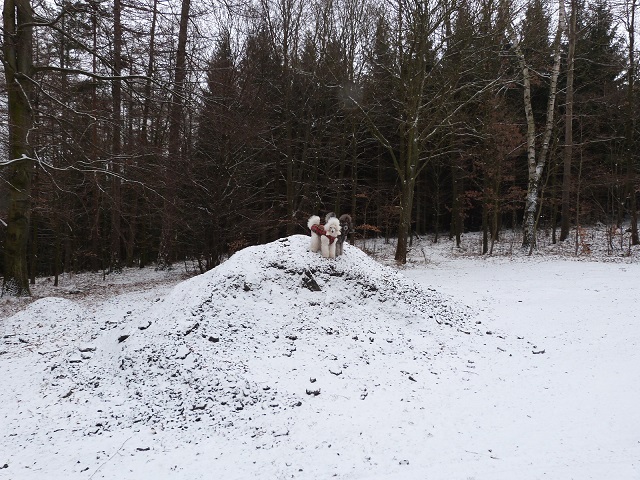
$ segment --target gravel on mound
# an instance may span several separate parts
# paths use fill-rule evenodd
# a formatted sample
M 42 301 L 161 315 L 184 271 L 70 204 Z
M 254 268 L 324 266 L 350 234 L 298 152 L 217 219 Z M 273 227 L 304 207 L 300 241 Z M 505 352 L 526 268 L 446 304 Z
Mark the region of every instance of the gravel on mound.
M 77 303 L 67 299 L 56 297 L 46 297 L 32 302 L 23 310 L 17 313 L 0 323 L 0 337 L 6 345 L 21 344 L 37 350 L 41 355 L 59 350 L 65 347 L 68 342 L 67 337 L 71 328 L 76 329 L 82 328 L 82 324 L 88 313 Z M 61 324 L 57 319 L 64 314 L 69 321 Z
M 447 339 L 461 331 L 470 334 L 469 310 L 432 289 L 422 288 L 391 268 L 381 265 L 356 248 L 346 244 L 343 256 L 331 261 L 308 251 L 308 236 L 296 235 L 264 245 L 246 248 L 215 269 L 181 283 L 151 311 L 120 327 L 100 332 L 92 343 L 92 350 L 85 361 L 68 366 L 73 370 L 78 391 L 102 398 L 113 417 L 168 428 L 184 428 L 201 423 L 223 428 L 251 424 L 261 417 L 302 407 L 311 399 L 330 399 L 332 394 L 362 400 L 390 382 L 382 372 L 397 368 L 412 379 L 428 368 L 430 360 L 446 350 Z

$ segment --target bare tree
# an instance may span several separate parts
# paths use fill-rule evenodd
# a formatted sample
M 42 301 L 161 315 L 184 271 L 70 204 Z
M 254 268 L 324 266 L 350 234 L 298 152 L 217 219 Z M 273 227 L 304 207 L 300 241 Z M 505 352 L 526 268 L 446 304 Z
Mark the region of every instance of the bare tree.
M 634 246 L 640 244 L 640 239 L 638 231 L 638 227 L 637 196 L 638 194 L 636 182 L 636 161 L 637 157 L 635 137 L 636 122 L 635 91 L 635 80 L 637 73 L 637 61 L 635 55 L 635 20 L 637 4 L 637 0 L 627 0 L 624 5 L 625 15 L 625 25 L 628 36 L 628 57 L 626 109 L 625 134 L 626 178 L 626 188 L 629 202 L 631 242 Z
M 530 70 L 521 45 L 521 41 L 515 33 L 515 27 L 511 25 L 511 37 L 523 80 L 523 94 L 525 114 L 527 123 L 527 147 L 528 185 L 524 216 L 523 248 L 528 249 L 530 254 L 536 246 L 536 218 L 538 210 L 539 190 L 543 172 L 547 162 L 550 148 L 550 144 L 554 123 L 558 80 L 561 62 L 561 41 L 562 35 L 566 30 L 566 19 L 564 1 L 559 0 L 558 19 L 558 24 L 553 45 L 553 63 L 550 76 L 550 83 L 545 122 L 540 149 L 537 151 L 536 132 L 536 123 L 533 110 L 531 97 L 532 91 Z
M 574 84 L 575 56 L 576 44 L 577 10 L 578 6 L 576 0 L 570 0 L 571 10 L 570 20 L 567 34 L 568 38 L 567 69 L 565 113 L 565 139 L 564 152 L 563 173 L 560 241 L 564 241 L 569 235 L 571 213 L 570 208 L 572 185 L 573 130 Z
M 145 36 L 132 34 L 122 23 L 122 4 L 117 0 L 111 13 L 96 5 L 65 3 L 58 11 L 40 3 L 37 15 L 28 0 L 6 0 L 3 13 L 3 67 L 7 85 L 10 125 L 8 158 L 0 163 L 6 184 L 8 212 L 7 228 L 4 232 L 3 292 L 18 295 L 29 294 L 26 271 L 29 260 L 35 276 L 37 256 L 34 247 L 27 258 L 28 242 L 42 251 L 50 247 L 51 255 L 42 255 L 38 263 L 53 266 L 51 272 L 64 264 L 65 269 L 71 269 L 76 255 L 74 240 L 83 234 L 93 245 L 82 252 L 87 258 L 97 259 L 104 237 L 107 264 L 116 269 L 121 255 L 122 184 L 127 174 L 124 147 L 130 148 L 135 106 L 131 92 L 139 81 L 148 79 L 132 62 L 132 44 Z M 29 221 L 34 202 L 53 201 L 41 194 L 29 195 L 36 170 L 44 171 L 36 178 L 41 183 L 63 191 L 74 192 L 61 194 L 61 209 L 48 205 L 39 210 L 49 216 L 38 215 L 40 233 L 52 228 L 55 245 L 40 241 L 35 232 L 29 234 Z M 64 217 L 75 221 L 86 212 L 91 218 L 90 226 L 83 223 L 71 234 L 69 223 L 58 221 Z M 102 203 L 109 194 L 112 202 Z M 131 223 L 128 234 L 134 235 Z M 32 32 L 38 28 L 37 38 Z M 147 188 L 153 189 L 152 181 Z
M 281 177 L 284 181 L 286 217 L 285 221 L 287 234 L 292 234 L 295 229 L 295 220 L 301 199 L 300 194 L 302 188 L 298 181 L 305 163 L 301 156 L 307 152 L 304 148 L 299 148 L 295 127 L 297 116 L 295 91 L 293 90 L 294 80 L 294 73 L 297 67 L 298 55 L 301 47 L 305 7 L 305 2 L 300 0 L 259 0 L 259 14 L 266 28 L 270 41 L 270 46 L 280 62 L 280 76 L 278 83 L 281 97 L 276 109 L 283 114 L 280 118 L 280 123 L 274 132 L 279 140 L 275 146 L 278 151 L 277 168 L 283 172 Z
M 122 12 L 122 0 L 114 0 L 113 15 L 113 74 L 115 78 L 112 82 L 112 120 L 113 124 L 112 137 L 112 168 L 115 175 L 111 176 L 112 187 L 111 192 L 112 200 L 110 242 L 110 260 L 109 267 L 110 271 L 121 269 L 121 229 L 122 201 L 121 186 L 122 164 L 122 82 L 120 78 L 122 71 L 122 57 L 123 37 L 121 16 Z
M 16 296 L 30 295 L 27 267 L 27 248 L 31 207 L 31 186 L 34 169 L 33 152 L 29 137 L 34 122 L 33 111 L 33 92 L 32 79 L 34 71 L 33 56 L 33 11 L 29 0 L 5 0 L 3 14 L 3 62 L 8 100 L 9 130 L 9 159 L 5 164 L 8 170 L 9 196 L 9 206 L 4 256 L 4 278 L 2 286 L 2 293 Z
M 409 0 L 398 0 L 392 3 L 391 15 L 394 20 L 391 32 L 394 61 L 388 64 L 387 74 L 393 79 L 394 128 L 387 132 L 382 124 L 370 112 L 363 110 L 372 134 L 387 151 L 398 177 L 400 194 L 398 240 L 395 256 L 397 262 L 405 264 L 412 219 L 413 203 L 417 178 L 433 158 L 442 155 L 451 148 L 449 143 L 441 141 L 444 137 L 455 134 L 456 128 L 452 125 L 459 113 L 498 80 L 465 82 L 463 69 L 467 62 L 453 61 L 448 64 L 459 67 L 444 71 L 443 66 L 447 60 L 461 55 L 460 47 L 451 40 L 449 25 L 452 17 L 461 6 L 460 2 L 416 2 Z M 386 123 L 391 120 L 387 118 L 381 121 Z
M 165 187 L 164 192 L 164 203 L 162 219 L 162 230 L 158 258 L 158 269 L 164 269 L 171 265 L 173 252 L 173 237 L 175 233 L 175 213 L 177 197 L 176 193 L 177 189 L 175 173 L 180 171 L 182 163 L 181 140 L 181 131 L 183 127 L 183 118 L 186 71 L 186 51 L 191 0 L 182 0 L 176 57 L 174 80 L 174 87 L 169 115 L 168 157 L 166 163 L 164 174 Z

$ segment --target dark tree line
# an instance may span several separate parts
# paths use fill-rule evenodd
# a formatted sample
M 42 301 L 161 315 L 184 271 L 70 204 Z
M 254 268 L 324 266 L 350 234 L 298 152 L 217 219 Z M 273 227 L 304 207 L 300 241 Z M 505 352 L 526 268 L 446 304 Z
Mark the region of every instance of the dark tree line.
M 560 242 L 579 226 L 600 221 L 613 227 L 631 224 L 632 242 L 637 243 L 637 57 L 635 49 L 635 0 L 615 4 L 602 0 L 530 1 L 523 7 L 505 0 L 391 0 L 383 3 L 364 0 L 257 0 L 235 5 L 182 1 L 122 0 L 32 5 L 28 0 L 4 0 L 3 22 L 4 159 L 0 162 L 0 241 L 2 245 L 3 292 L 26 295 L 36 276 L 83 270 L 116 271 L 124 266 L 156 264 L 160 269 L 188 259 L 204 272 L 241 247 L 304 231 L 308 216 L 333 211 L 353 214 L 360 235 L 398 236 L 397 261 L 405 262 L 410 235 L 429 233 L 436 242 L 444 234 L 459 241 L 464 230 L 482 230 L 484 253 L 490 253 L 503 228 L 524 228 L 526 248 L 535 248 L 535 230 L 545 227 Z

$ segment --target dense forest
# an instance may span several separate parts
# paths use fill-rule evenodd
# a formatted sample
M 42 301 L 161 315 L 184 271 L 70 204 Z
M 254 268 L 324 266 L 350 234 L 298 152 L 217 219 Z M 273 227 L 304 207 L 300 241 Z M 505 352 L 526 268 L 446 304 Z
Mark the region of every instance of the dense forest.
M 600 222 L 612 228 L 630 228 L 632 242 L 637 244 L 638 148 L 636 0 L 381 0 L 242 0 L 238 3 L 185 0 L 54 1 L 4 0 L 3 27 L 0 183 L 0 243 L 2 247 L 3 294 L 24 295 L 36 276 L 86 270 L 118 271 L 124 266 L 155 264 L 160 269 L 188 259 L 205 272 L 237 249 L 305 231 L 307 217 L 332 211 L 353 215 L 358 236 L 397 236 L 396 261 L 404 262 L 412 234 L 459 239 L 465 230 L 483 231 L 485 254 L 505 228 L 523 229 L 523 248 L 534 250 L 537 230 L 544 229 L 560 242 L 582 225 Z

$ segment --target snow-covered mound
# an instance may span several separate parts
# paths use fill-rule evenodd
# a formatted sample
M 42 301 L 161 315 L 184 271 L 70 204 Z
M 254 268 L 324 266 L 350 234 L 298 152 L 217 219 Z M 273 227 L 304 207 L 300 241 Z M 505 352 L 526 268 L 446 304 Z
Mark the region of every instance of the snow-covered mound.
M 433 290 L 422 288 L 393 269 L 379 264 L 357 248 L 345 244 L 344 255 L 333 261 L 308 251 L 308 236 L 295 235 L 272 243 L 243 249 L 214 270 L 181 283 L 150 312 L 128 320 L 115 328 L 105 328 L 94 338 L 82 361 L 67 365 L 75 382 L 74 392 L 79 402 L 83 393 L 102 398 L 113 417 L 168 428 L 202 422 L 218 427 L 247 426 L 247 420 L 301 407 L 309 400 L 317 401 L 339 395 L 362 400 L 386 385 L 381 370 L 395 369 L 411 381 L 429 371 L 433 358 L 447 351 L 447 339 L 470 331 L 469 310 Z
M 21 344 L 31 349 L 37 348 L 41 355 L 45 356 L 49 352 L 58 352 L 64 350 L 68 347 L 68 337 L 79 329 L 87 317 L 87 312 L 77 303 L 67 299 L 55 297 L 46 297 L 33 302 L 24 309 L 11 317 L 11 322 L 0 322 L 0 338 L 4 339 L 6 344 Z M 59 321 L 62 317 L 66 318 L 64 322 Z

